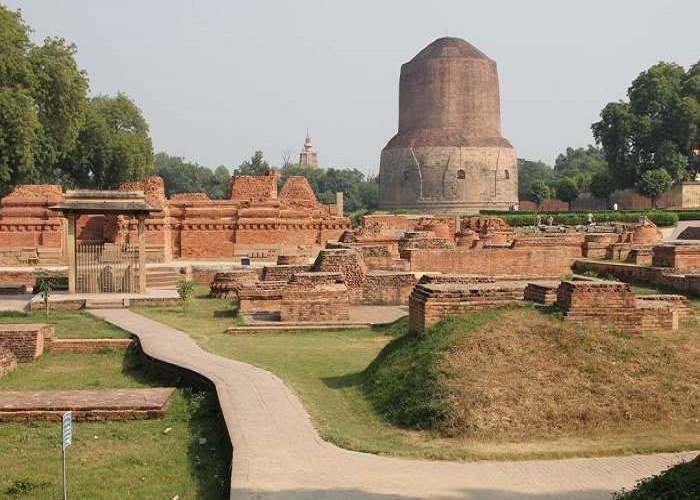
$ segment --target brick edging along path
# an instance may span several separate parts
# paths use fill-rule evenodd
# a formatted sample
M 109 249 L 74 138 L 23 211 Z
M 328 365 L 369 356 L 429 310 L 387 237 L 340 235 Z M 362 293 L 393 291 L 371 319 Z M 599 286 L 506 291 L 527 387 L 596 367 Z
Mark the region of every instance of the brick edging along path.
M 679 461 L 693 458 L 698 452 L 671 453 L 642 456 L 534 461 L 457 463 L 384 457 L 344 450 L 322 440 L 312 425 L 309 416 L 299 401 L 278 377 L 266 371 L 247 364 L 215 355 L 202 350 L 189 335 L 129 311 L 122 310 L 96 310 L 92 313 L 136 335 L 140 340 L 143 351 L 152 358 L 201 374 L 214 384 L 233 447 L 233 465 L 231 477 L 231 498 L 264 500 L 345 499 L 387 500 L 392 499 L 452 499 L 457 498 L 480 499 L 609 499 L 611 491 L 633 486 L 636 480 L 655 474 Z

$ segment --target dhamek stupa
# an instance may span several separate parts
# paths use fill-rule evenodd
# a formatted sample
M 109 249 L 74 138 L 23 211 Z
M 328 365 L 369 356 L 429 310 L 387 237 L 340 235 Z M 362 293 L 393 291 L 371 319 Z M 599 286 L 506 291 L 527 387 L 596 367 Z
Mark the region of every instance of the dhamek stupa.
M 475 47 L 461 39 L 447 37 L 434 41 L 401 67 L 399 90 L 399 130 L 381 151 L 379 208 L 387 210 L 412 209 L 441 214 L 460 214 L 481 209 L 509 209 L 518 202 L 517 157 L 514 148 L 501 134 L 499 86 L 496 63 Z

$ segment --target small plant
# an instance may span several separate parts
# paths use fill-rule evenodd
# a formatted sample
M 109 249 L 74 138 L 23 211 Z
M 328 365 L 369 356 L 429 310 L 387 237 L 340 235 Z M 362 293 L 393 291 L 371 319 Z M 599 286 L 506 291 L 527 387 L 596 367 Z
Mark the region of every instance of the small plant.
M 191 280 L 181 280 L 177 282 L 177 290 L 178 294 L 182 301 L 183 309 L 187 308 L 188 301 L 194 290 L 194 282 Z
M 50 310 L 50 304 L 49 300 L 50 296 L 54 289 L 54 284 L 44 269 L 39 269 L 37 272 L 37 287 L 42 297 L 46 316 L 49 316 Z

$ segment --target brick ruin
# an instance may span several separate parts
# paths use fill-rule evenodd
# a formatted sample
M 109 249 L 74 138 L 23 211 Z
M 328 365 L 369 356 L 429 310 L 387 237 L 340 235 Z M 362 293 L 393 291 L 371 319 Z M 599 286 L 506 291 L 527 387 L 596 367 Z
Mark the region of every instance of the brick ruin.
M 632 333 L 642 333 L 658 331 L 676 331 L 680 321 L 696 321 L 696 316 L 692 305 L 684 295 L 653 295 L 635 296 L 627 283 L 596 280 L 527 283 L 517 282 L 471 283 L 465 280 L 449 281 L 448 276 L 435 283 L 418 283 L 412 292 L 409 305 L 409 329 L 414 332 L 422 332 L 448 315 L 462 315 L 477 310 L 519 303 L 524 299 L 555 307 L 562 313 L 564 321 L 574 322 L 609 331 Z
M 45 345 L 50 343 L 54 336 L 54 326 L 47 324 L 0 324 L 0 348 L 6 349 L 12 353 L 18 362 L 29 362 L 33 361 L 43 354 Z
M 123 191 L 144 191 L 147 203 L 154 209 L 146 221 L 147 262 L 166 262 L 172 259 L 223 259 L 243 256 L 274 259 L 278 254 L 312 256 L 330 240 L 336 240 L 351 227 L 350 220 L 343 216 L 342 207 L 319 203 L 305 177 L 290 177 L 278 193 L 276 172 L 270 171 L 264 176 L 233 176 L 229 182 L 228 200 L 210 200 L 205 193 L 179 194 L 166 199 L 163 181 L 160 177 L 151 177 L 142 182 L 125 183 L 119 187 Z M 64 222 L 60 214 L 49 208 L 64 201 L 64 194 L 59 185 L 20 185 L 0 201 L 0 265 L 45 265 L 65 263 Z M 137 237 L 137 221 L 118 216 L 81 216 L 77 224 L 77 240 L 83 242 L 134 242 Z
M 16 368 L 17 364 L 17 359 L 13 352 L 6 348 L 0 346 L 0 377 L 12 371 Z

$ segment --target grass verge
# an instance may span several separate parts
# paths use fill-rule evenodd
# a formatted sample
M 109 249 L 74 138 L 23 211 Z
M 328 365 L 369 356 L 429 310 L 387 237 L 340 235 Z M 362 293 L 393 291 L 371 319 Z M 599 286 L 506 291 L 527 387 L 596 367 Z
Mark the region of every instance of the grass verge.
M 229 461 L 224 424 L 219 417 L 215 396 L 207 392 L 193 392 L 188 389 L 177 389 L 163 419 L 104 422 L 75 422 L 73 430 L 73 444 L 68 450 L 68 497 L 98 499 L 148 498 L 213 499 L 228 498 Z M 60 423 L 40 420 L 24 423 L 0 423 L 0 498 L 56 499 L 61 495 L 61 466 Z M 127 353 L 108 350 L 94 354 L 48 353 L 33 363 L 20 364 L 17 370 L 0 379 L 0 390 L 28 390 L 139 387 L 162 385 L 144 373 L 137 353 L 130 349 Z
M 100 319 L 84 311 L 64 311 L 60 310 L 52 311 L 48 316 L 42 311 L 35 310 L 28 312 L 4 311 L 0 313 L 0 323 L 47 323 L 55 325 L 55 333 L 57 338 L 129 338 L 129 333 Z
M 189 314 L 185 315 L 170 308 L 138 308 L 137 312 L 189 333 L 201 347 L 210 352 L 268 369 L 283 379 L 292 390 L 298 394 L 323 438 L 345 448 L 380 454 L 453 460 L 553 458 L 675 451 L 700 446 L 697 425 L 653 426 L 620 433 L 617 429 L 609 432 L 583 433 L 577 436 L 559 436 L 551 439 L 515 440 L 476 439 L 462 436 L 447 437 L 433 430 L 418 430 L 392 425 L 365 395 L 367 368 L 387 344 L 398 336 L 397 342 L 408 342 L 399 336 L 405 333 L 406 321 L 402 320 L 391 326 L 373 330 L 365 329 L 335 331 L 231 335 L 224 333 L 226 327 L 232 325 L 236 307 L 230 300 L 206 299 L 200 289 L 199 299 L 201 306 L 190 308 Z M 418 363 L 428 364 L 431 358 L 426 352 L 426 358 Z M 436 338 L 436 345 L 444 341 Z

